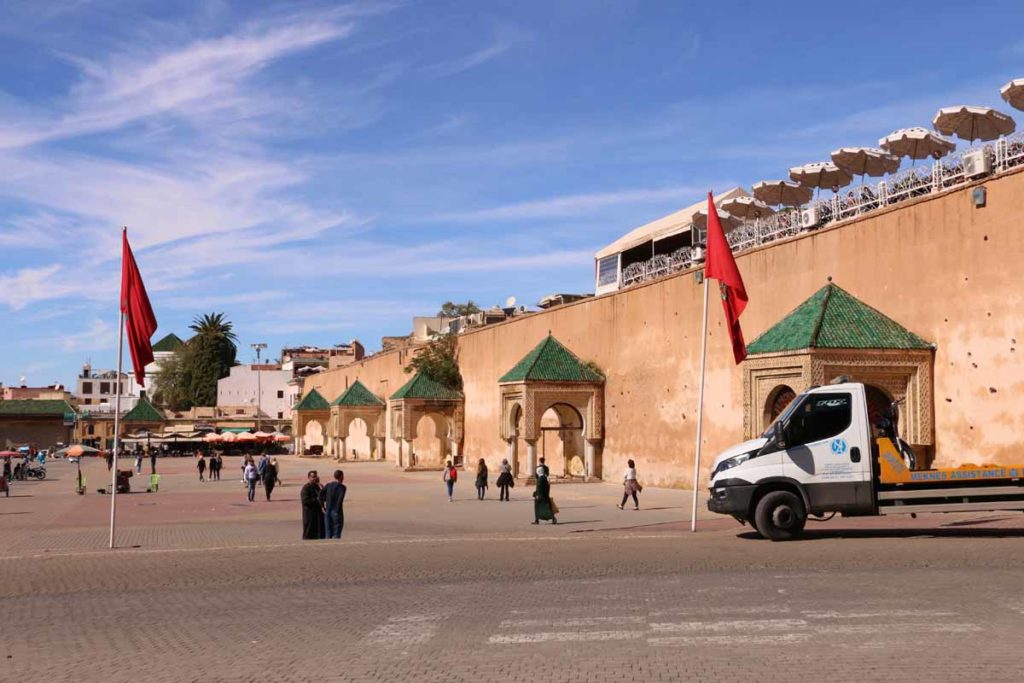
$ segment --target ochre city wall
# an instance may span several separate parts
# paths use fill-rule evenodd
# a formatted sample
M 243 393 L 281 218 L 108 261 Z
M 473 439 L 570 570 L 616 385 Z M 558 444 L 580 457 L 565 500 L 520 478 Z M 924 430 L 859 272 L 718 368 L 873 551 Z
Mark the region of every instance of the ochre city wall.
M 969 187 L 876 213 L 868 217 L 743 254 L 737 258 L 751 301 L 741 321 L 748 343 L 827 282 L 826 277 L 936 345 L 935 370 L 936 465 L 1024 462 L 1024 333 L 1022 297 L 1024 290 L 1024 172 L 986 181 L 987 207 L 974 208 Z M 499 435 L 499 378 L 550 331 L 584 360 L 593 360 L 607 373 L 603 471 L 605 480 L 617 480 L 627 458 L 636 459 L 643 481 L 664 485 L 691 486 L 702 291 L 691 271 L 618 292 L 485 328 L 460 336 L 460 361 L 466 393 L 464 450 L 468 463 L 485 456 L 492 468 L 507 454 Z M 742 372 L 732 361 L 720 304 L 712 290 L 704 430 L 703 478 L 716 452 L 742 439 Z M 389 353 L 309 379 L 308 386 L 317 386 L 331 401 L 356 377 L 384 398 L 407 379 L 398 353 Z

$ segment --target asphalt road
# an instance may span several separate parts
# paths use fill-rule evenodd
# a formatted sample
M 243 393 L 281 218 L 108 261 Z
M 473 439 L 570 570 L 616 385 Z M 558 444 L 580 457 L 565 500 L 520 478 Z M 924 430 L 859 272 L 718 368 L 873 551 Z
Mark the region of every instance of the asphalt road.
M 626 681 L 695 680 L 720 681 L 1020 680 L 1019 654 L 1024 644 L 1024 600 L 1020 585 L 1024 522 L 1021 515 L 992 515 L 930 522 L 890 520 L 873 525 L 822 525 L 801 542 L 777 544 L 759 540 L 738 526 L 717 525 L 695 536 L 669 524 L 575 531 L 573 527 L 521 525 L 489 532 L 464 526 L 447 501 L 434 497 L 434 478 L 413 479 L 409 491 L 429 490 L 423 506 L 403 509 L 408 518 L 395 533 L 351 533 L 342 542 L 292 542 L 272 534 L 278 522 L 269 516 L 225 519 L 222 523 L 267 531 L 266 543 L 214 545 L 205 541 L 110 551 L 91 549 L 30 550 L 0 556 L 0 680 L 266 681 L 333 680 L 372 681 Z M 51 534 L 62 517 L 50 517 L 44 526 Z M 0 507 L 1 522 L 18 509 Z M 582 506 L 590 519 L 605 515 Z

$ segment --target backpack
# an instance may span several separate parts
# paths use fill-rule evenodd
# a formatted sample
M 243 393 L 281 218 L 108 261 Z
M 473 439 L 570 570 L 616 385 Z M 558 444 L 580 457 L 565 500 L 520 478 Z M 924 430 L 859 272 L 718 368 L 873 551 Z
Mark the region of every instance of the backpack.
M 456 468 L 453 466 L 448 469 L 448 477 L 451 482 L 454 483 L 457 481 L 458 474 Z

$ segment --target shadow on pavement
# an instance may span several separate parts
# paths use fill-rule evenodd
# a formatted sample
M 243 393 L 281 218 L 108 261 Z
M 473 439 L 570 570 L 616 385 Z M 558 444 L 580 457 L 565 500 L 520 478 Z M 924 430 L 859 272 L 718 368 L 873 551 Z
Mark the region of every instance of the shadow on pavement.
M 822 540 L 841 538 L 859 538 L 863 539 L 931 537 L 936 538 L 1004 538 L 1009 537 L 1024 538 L 1024 528 L 1012 529 L 968 528 L 947 528 L 914 528 L 866 529 L 805 530 L 799 538 L 792 542 Z M 746 540 L 764 540 L 757 532 L 748 531 L 737 535 L 737 537 Z

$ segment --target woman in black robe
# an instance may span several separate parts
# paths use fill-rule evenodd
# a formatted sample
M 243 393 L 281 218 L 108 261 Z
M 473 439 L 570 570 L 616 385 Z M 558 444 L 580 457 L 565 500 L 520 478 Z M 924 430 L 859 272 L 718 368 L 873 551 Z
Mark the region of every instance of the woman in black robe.
M 323 511 L 319 499 L 321 487 L 317 471 L 311 469 L 307 476 L 307 483 L 301 488 L 300 497 L 302 507 L 303 535 L 303 540 L 319 539 L 323 538 Z
M 534 501 L 535 519 L 533 524 L 539 524 L 539 520 L 551 520 L 553 524 L 557 524 L 557 520 L 555 516 L 556 509 L 553 500 L 550 495 L 550 484 L 546 472 L 538 468 L 538 473 L 534 495 Z

